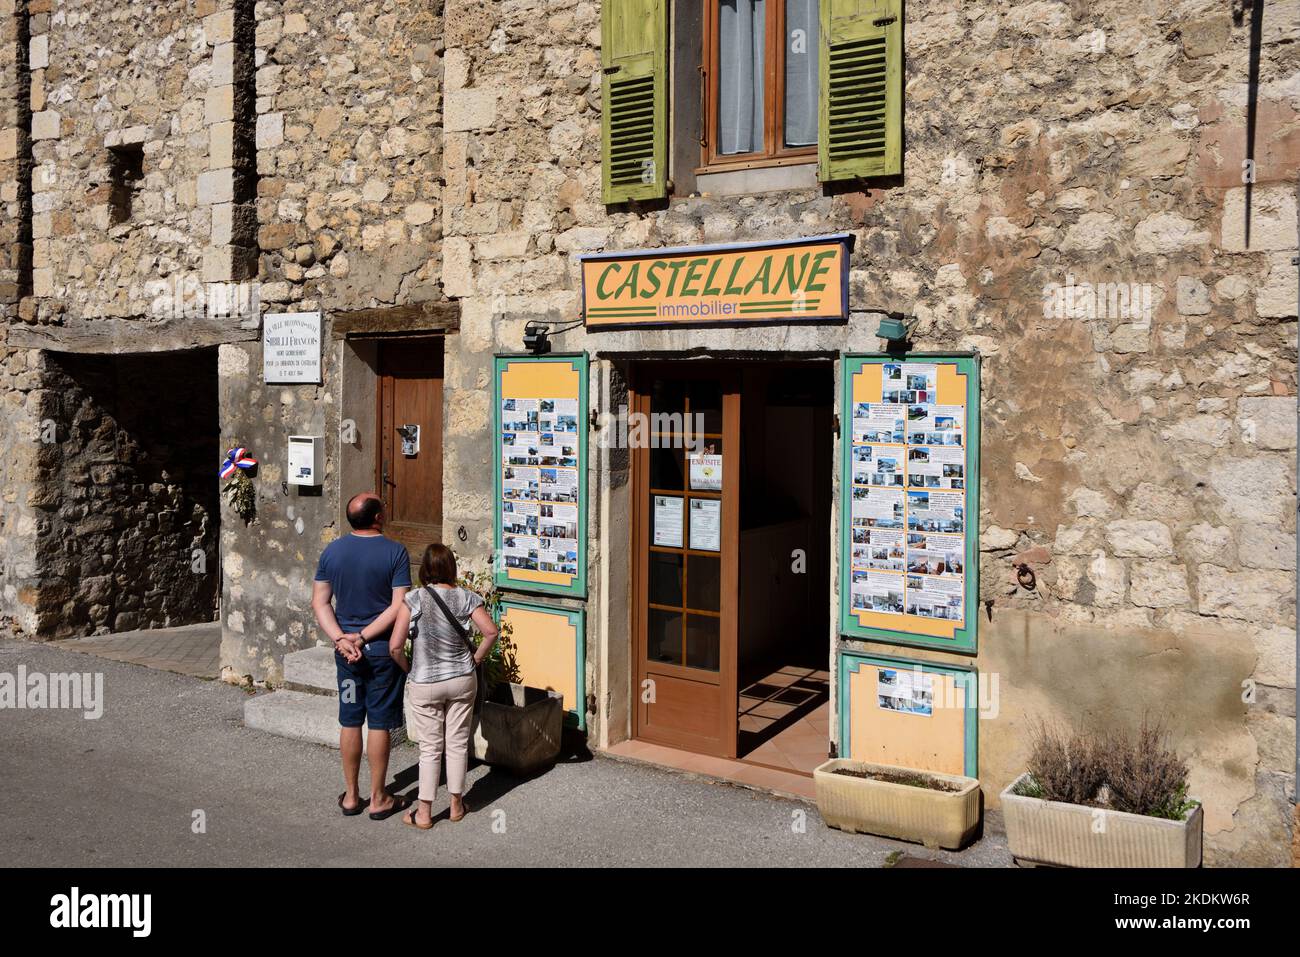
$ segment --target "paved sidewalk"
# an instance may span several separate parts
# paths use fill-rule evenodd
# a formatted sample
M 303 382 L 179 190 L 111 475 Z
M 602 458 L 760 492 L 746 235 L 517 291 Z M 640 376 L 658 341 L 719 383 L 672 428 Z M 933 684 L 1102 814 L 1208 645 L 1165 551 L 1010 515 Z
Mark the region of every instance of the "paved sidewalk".
M 467 800 L 474 812 L 456 825 L 442 818 L 431 832 L 414 831 L 395 819 L 342 818 L 334 803 L 341 786 L 336 751 L 262 734 L 242 727 L 244 692 L 232 686 L 100 659 L 95 670 L 103 673 L 104 713 L 98 721 L 69 710 L 0 710 L 0 782 L 6 811 L 0 818 L 0 845 L 5 865 L 320 866 L 498 865 L 503 866 L 814 866 L 879 867 L 904 855 L 971 866 L 1009 865 L 1004 835 L 992 833 L 963 853 L 931 852 L 915 845 L 834 831 L 822 825 L 814 807 L 673 772 L 578 754 L 538 778 L 520 781 L 482 766 L 473 769 Z M 0 639 L 0 673 L 87 671 L 87 658 L 65 648 Z M 403 790 L 414 790 L 416 750 L 407 744 L 395 750 L 392 766 Z M 446 810 L 445 789 L 435 812 Z
M 214 679 L 220 677 L 221 622 L 207 622 L 172 628 L 144 630 L 52 642 L 55 646 L 114 660 L 201 678 Z

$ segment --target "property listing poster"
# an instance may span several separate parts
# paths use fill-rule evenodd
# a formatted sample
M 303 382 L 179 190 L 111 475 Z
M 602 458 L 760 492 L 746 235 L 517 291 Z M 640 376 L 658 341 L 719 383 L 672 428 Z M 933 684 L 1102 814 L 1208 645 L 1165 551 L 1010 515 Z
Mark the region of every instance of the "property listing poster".
M 497 405 L 498 533 L 497 584 L 567 594 L 581 588 L 586 564 L 581 561 L 584 517 L 582 495 L 585 413 L 581 400 L 586 380 L 577 361 L 566 356 L 537 360 L 499 357 L 495 401 Z
M 967 410 L 964 404 L 944 404 L 939 401 L 939 363 L 900 361 L 881 364 L 880 389 L 864 398 L 859 390 L 853 393 L 849 476 L 850 484 L 850 610 L 874 612 L 905 619 L 964 624 L 967 612 L 964 606 L 967 510 Z M 952 635 L 952 626 L 921 631 L 927 633 Z
M 502 550 L 506 567 L 578 576 L 578 501 L 579 469 L 578 400 L 559 398 L 542 399 L 501 398 Z

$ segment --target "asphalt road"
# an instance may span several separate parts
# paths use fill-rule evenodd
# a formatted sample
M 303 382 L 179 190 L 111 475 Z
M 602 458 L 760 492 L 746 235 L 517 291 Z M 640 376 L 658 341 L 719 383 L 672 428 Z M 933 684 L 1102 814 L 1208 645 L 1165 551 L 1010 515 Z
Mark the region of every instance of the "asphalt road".
M 472 770 L 468 802 L 475 811 L 456 825 L 443 818 L 427 833 L 404 827 L 397 817 L 384 822 L 342 817 L 334 804 L 341 785 L 336 751 L 243 728 L 243 691 L 230 686 L 29 643 L 0 638 L 0 673 L 101 672 L 104 685 L 104 713 L 97 721 L 68 710 L 0 710 L 0 845 L 5 866 L 399 866 L 456 865 L 543 866 L 799 866 L 882 867 L 897 852 L 972 866 L 1006 866 L 1010 861 L 1003 836 L 993 832 L 959 855 L 825 828 L 813 807 L 664 770 L 600 757 L 577 756 L 534 779 L 519 781 L 481 766 Z M 406 791 L 415 788 L 415 748 L 396 748 L 390 770 Z M 206 828 L 194 833 L 199 811 Z

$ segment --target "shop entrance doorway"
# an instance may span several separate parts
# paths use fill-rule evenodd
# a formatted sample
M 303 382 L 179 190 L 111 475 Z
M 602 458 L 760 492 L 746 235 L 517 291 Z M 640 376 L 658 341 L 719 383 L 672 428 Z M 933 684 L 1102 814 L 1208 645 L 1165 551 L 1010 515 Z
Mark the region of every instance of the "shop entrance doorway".
M 830 539 L 833 454 L 833 368 L 831 362 L 689 362 L 639 364 L 634 368 L 629 441 L 633 448 L 634 737 L 654 743 L 806 773 L 826 758 L 829 736 Z

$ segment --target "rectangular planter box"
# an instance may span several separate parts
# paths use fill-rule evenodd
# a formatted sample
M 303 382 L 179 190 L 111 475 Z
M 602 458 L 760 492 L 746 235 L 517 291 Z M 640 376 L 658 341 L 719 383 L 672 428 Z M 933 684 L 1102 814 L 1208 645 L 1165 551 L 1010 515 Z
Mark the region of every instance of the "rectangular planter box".
M 978 828 L 981 811 L 981 794 L 977 780 L 969 777 L 914 770 L 833 758 L 815 769 L 814 776 L 818 809 L 826 825 L 855 833 L 867 833 L 956 850 L 968 843 Z M 841 767 L 872 771 L 919 773 L 957 786 L 959 790 L 951 792 L 833 773 Z
M 1010 850 L 1015 859 L 1026 863 L 1073 867 L 1195 868 L 1201 864 L 1203 811 L 1199 803 L 1183 822 L 1017 795 L 1013 790 L 1030 776 L 1026 772 L 1010 784 L 1000 795 Z
M 494 694 L 485 700 L 474 729 L 473 740 L 474 756 L 490 766 L 499 767 L 519 776 L 530 775 L 555 763 L 560 750 L 563 730 L 563 696 L 554 691 L 511 683 L 499 687 Z

